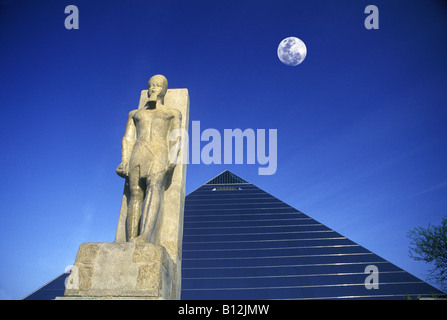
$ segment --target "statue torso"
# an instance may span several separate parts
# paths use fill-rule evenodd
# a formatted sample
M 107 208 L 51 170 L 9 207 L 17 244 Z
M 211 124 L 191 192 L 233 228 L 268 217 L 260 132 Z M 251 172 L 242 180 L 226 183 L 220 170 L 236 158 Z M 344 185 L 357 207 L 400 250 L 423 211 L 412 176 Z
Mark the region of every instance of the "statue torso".
M 167 140 L 169 133 L 172 119 L 175 117 L 172 108 L 164 106 L 152 109 L 140 109 L 135 112 L 133 118 L 136 129 L 136 143 L 151 144 L 155 143 L 160 144 L 161 143 L 166 145 L 168 140 Z

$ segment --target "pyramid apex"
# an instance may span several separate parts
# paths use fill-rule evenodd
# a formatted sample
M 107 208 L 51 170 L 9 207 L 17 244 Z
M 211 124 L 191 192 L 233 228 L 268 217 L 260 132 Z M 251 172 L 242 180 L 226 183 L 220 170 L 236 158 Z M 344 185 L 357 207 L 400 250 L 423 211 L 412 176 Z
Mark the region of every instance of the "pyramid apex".
M 221 173 L 206 183 L 207 185 L 214 184 L 231 184 L 250 183 L 245 180 L 228 170 L 226 170 Z

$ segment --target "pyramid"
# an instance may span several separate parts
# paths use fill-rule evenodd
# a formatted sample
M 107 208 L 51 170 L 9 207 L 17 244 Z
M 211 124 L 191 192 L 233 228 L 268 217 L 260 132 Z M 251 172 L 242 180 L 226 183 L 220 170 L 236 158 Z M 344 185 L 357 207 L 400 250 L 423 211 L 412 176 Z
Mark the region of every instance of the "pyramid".
M 207 300 L 308 299 L 401 299 L 444 295 L 442 292 L 333 230 L 236 175 L 226 170 L 186 196 L 185 202 L 182 267 L 182 287 L 181 298 L 185 300 Z M 24 299 L 53 299 L 57 296 L 62 296 L 64 291 L 64 280 L 69 274 L 63 274 L 29 295 Z
M 186 196 L 185 204 L 182 270 L 182 299 L 365 299 L 405 299 L 409 297 L 421 297 L 443 293 L 426 283 L 271 195 L 229 171 L 225 171 Z M 368 278 L 371 267 L 378 271 L 378 289 L 372 287 Z

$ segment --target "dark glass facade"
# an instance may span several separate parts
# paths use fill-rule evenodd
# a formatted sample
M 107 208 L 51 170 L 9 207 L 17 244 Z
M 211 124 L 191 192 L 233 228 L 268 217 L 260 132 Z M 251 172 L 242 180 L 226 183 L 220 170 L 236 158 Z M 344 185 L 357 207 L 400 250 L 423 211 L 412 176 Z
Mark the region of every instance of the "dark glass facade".
M 203 299 L 251 299 L 403 299 L 443 294 L 438 290 L 343 236 L 227 170 L 188 195 L 185 200 L 182 270 L 182 289 L 181 298 L 186 300 Z M 63 296 L 66 273 L 25 298 L 27 299 L 52 299 L 57 296 Z M 371 279 L 372 275 L 378 282 L 378 288 L 367 288 L 366 284 L 375 284 Z M 373 275 L 364 271 L 369 266 L 373 266 L 377 272 Z
M 185 206 L 182 269 L 182 299 L 404 299 L 408 297 L 426 296 L 442 293 L 431 286 L 394 265 L 264 191 L 226 170 L 219 176 L 213 179 L 187 196 Z M 377 270 L 378 289 L 367 289 L 365 282 L 369 285 L 373 284 L 369 271 L 365 273 L 366 267 L 371 265 Z
M 57 297 L 61 297 L 64 295 L 65 287 L 65 280 L 69 275 L 69 273 L 63 273 L 40 288 L 26 296 L 23 300 L 52 300 Z

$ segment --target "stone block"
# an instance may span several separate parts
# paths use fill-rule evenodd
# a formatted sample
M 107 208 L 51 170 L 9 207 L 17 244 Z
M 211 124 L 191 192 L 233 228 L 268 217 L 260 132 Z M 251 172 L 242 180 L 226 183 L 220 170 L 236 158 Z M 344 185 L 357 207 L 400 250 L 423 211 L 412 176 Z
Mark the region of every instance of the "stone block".
M 152 299 L 171 299 L 173 285 L 174 265 L 169 255 L 164 247 L 150 243 L 120 242 L 111 243 L 85 243 L 80 246 L 74 265 L 66 284 L 64 298 L 105 298 L 103 299 L 142 297 Z

